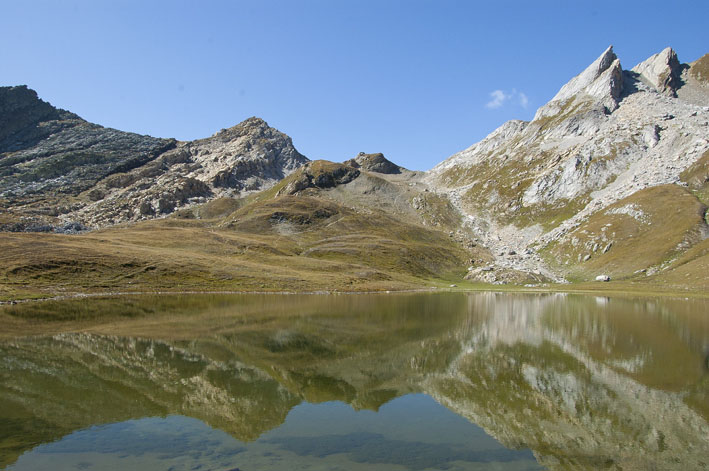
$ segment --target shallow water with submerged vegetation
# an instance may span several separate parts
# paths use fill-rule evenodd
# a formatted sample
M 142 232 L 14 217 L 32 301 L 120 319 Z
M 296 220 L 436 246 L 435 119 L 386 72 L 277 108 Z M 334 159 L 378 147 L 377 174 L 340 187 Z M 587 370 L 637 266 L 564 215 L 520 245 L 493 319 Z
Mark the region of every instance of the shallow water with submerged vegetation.
M 709 467 L 709 299 L 498 293 L 411 293 L 407 294 L 133 296 L 34 303 L 1 307 L 0 321 L 7 326 L 0 343 L 0 467 L 12 470 L 137 469 L 203 470 L 306 469 L 457 470 L 492 469 L 704 469 Z

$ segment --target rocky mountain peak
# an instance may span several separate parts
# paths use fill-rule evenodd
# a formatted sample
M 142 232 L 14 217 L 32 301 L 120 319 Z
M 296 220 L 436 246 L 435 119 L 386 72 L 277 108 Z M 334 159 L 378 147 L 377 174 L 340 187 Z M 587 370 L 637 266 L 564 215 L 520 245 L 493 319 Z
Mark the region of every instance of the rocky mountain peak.
M 59 118 L 68 119 L 81 119 L 75 114 L 56 108 L 49 103 L 44 101 L 39 98 L 36 91 L 29 88 L 25 85 L 19 85 L 17 86 L 8 86 L 0 87 L 0 118 L 4 121 L 9 121 L 9 115 L 14 113 L 20 115 L 28 113 L 31 110 L 42 110 L 44 113 L 43 119 L 55 119 Z
M 40 99 L 35 91 L 24 86 L 0 87 L 0 198 L 7 204 L 37 202 L 32 211 L 32 226 L 76 222 L 95 227 L 170 214 L 182 207 L 225 196 L 235 196 L 269 187 L 309 160 L 296 150 L 289 136 L 271 127 L 261 118 L 253 117 L 204 139 L 186 142 L 128 133 L 87 122 L 75 114 L 59 109 Z M 57 208 L 56 200 L 62 200 L 62 206 Z M 20 230 L 28 225 L 23 223 L 16 227 Z
M 251 117 L 236 125 L 222 130 L 207 138 L 188 142 L 181 142 L 177 147 L 158 156 L 154 161 L 127 173 L 99 182 L 94 189 L 98 200 L 65 217 L 94 227 L 134 220 L 147 219 L 170 214 L 182 208 L 223 197 L 233 197 L 268 188 L 310 160 L 295 149 L 290 137 L 269 125 L 261 118 Z
M 55 214 L 57 210 L 50 201 L 52 197 L 75 196 L 111 174 L 123 172 L 142 165 L 175 145 L 175 141 L 171 139 L 160 139 L 111 129 L 87 122 L 75 114 L 57 108 L 38 98 L 37 93 L 25 86 L 0 88 L 0 197 L 38 200 L 49 206 L 36 210 L 43 214 Z
M 270 129 L 271 129 L 267 122 L 258 117 L 250 117 L 236 125 L 219 131 L 212 136 L 214 138 L 218 138 L 222 141 L 226 141 L 246 135 L 256 136 L 263 135 Z
M 597 59 L 582 72 L 564 85 L 549 103 L 539 109 L 535 115 L 534 120 L 556 115 L 562 111 L 567 103 L 576 98 L 593 100 L 611 112 L 617 108 L 619 98 L 623 89 L 623 70 L 619 60 L 613 51 L 613 47 L 609 46 Z
M 623 70 L 619 60 L 615 59 L 609 67 L 585 89 L 586 94 L 601 100 L 612 99 L 611 107 L 614 109 L 621 94 L 623 87 Z
M 609 46 L 597 59 L 582 72 L 571 80 L 561 88 L 557 94 L 552 99 L 552 101 L 564 101 L 586 90 L 610 68 L 614 65 L 615 61 L 617 61 L 617 57 L 613 51 L 613 46 Z
M 668 47 L 659 53 L 655 54 L 644 61 L 633 67 L 632 72 L 639 74 L 642 80 L 664 94 L 675 97 L 677 90 L 681 85 L 681 78 L 682 68 L 675 52 L 672 48 Z
M 537 271 L 552 279 L 555 274 L 544 272 L 542 263 L 534 257 L 534 250 L 542 250 L 561 241 L 580 248 L 578 227 L 595 215 L 601 221 L 599 212 L 616 204 L 620 208 L 632 208 L 648 194 L 661 195 L 667 200 L 648 203 L 650 213 L 685 192 L 687 169 L 698 172 L 700 182 L 706 182 L 704 167 L 709 149 L 707 130 L 709 119 L 709 90 L 700 79 L 708 69 L 709 60 L 700 59 L 690 65 L 680 64 L 674 51 L 669 48 L 650 58 L 631 71 L 624 71 L 612 48 L 608 48 L 596 61 L 562 87 L 553 99 L 538 110 L 533 122 L 510 121 L 473 146 L 450 157 L 429 172 L 426 179 L 445 193 L 466 218 L 465 223 L 482 243 L 500 257 L 497 262 L 501 267 Z M 564 270 L 610 252 L 611 237 L 606 241 L 597 240 L 565 262 Z M 527 252 L 528 258 L 510 259 L 507 255 Z M 662 185 L 672 185 L 673 195 L 663 193 Z M 708 230 L 700 220 L 698 233 Z

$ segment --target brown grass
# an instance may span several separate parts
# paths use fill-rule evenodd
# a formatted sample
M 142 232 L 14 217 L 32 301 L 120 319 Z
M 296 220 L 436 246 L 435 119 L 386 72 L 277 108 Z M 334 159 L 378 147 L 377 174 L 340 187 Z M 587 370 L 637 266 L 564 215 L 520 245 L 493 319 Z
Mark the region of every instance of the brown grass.
M 645 273 L 635 273 L 639 270 L 651 268 L 661 269 L 667 267 L 671 260 L 702 239 L 706 227 L 703 216 L 707 208 L 685 189 L 674 185 L 664 185 L 640 191 L 591 216 L 587 221 L 561 241 L 548 247 L 544 252 L 548 260 L 567 272 L 572 280 L 582 281 L 592 279 L 598 274 L 608 274 L 614 278 L 645 277 Z M 626 207 L 640 211 L 640 221 L 629 214 L 613 214 L 613 210 Z
M 706 54 L 699 59 L 691 64 L 690 73 L 694 78 L 703 83 L 709 85 L 709 54 Z
M 458 280 L 471 253 L 457 245 L 445 232 L 402 221 L 389 214 L 376 211 L 358 212 L 334 202 L 312 197 L 285 196 L 250 202 L 223 219 L 191 219 L 169 218 L 102 230 L 80 235 L 24 233 L 0 233 L 0 300 L 78 292 L 218 290 L 256 291 L 371 290 L 408 289 L 453 276 Z M 229 212 L 237 203 L 226 201 L 214 203 L 227 209 L 198 209 L 197 214 Z

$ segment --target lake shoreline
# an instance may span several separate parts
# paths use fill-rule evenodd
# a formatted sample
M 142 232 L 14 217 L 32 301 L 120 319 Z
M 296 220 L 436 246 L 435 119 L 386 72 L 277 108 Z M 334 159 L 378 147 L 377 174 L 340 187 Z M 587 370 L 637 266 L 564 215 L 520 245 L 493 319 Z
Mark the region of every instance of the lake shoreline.
M 433 293 L 458 292 L 497 292 L 502 293 L 547 294 L 560 293 L 611 296 L 636 296 L 694 298 L 709 298 L 709 293 L 694 289 L 685 291 L 675 288 L 664 289 L 653 286 L 629 286 L 623 282 L 617 283 L 550 284 L 546 286 L 537 286 L 478 284 L 471 286 L 436 286 L 406 289 L 332 290 L 275 290 L 271 291 L 257 290 L 179 290 L 127 291 L 81 292 L 42 297 L 42 296 L 0 300 L 0 306 L 13 305 L 38 302 L 72 300 L 86 298 L 107 298 L 128 296 L 211 295 L 355 295 L 378 294 Z

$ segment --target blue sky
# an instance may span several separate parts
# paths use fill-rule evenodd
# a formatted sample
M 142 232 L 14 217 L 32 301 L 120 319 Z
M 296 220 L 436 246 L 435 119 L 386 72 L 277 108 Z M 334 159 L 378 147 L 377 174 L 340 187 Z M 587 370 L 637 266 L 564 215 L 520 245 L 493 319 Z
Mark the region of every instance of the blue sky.
M 18 1 L 0 0 L 0 85 L 27 84 L 53 105 L 70 110 L 90 121 L 127 131 L 185 140 L 205 137 L 254 115 L 291 136 L 297 149 L 310 158 L 342 161 L 362 152 L 382 152 L 394 162 L 412 169 L 426 170 L 455 152 L 477 142 L 508 119 L 528 119 L 569 79 L 581 71 L 611 44 L 626 70 L 667 46 L 673 46 L 682 62 L 693 61 L 709 51 L 709 1 L 547 1 L 340 1 L 336 0 L 246 1 Z

